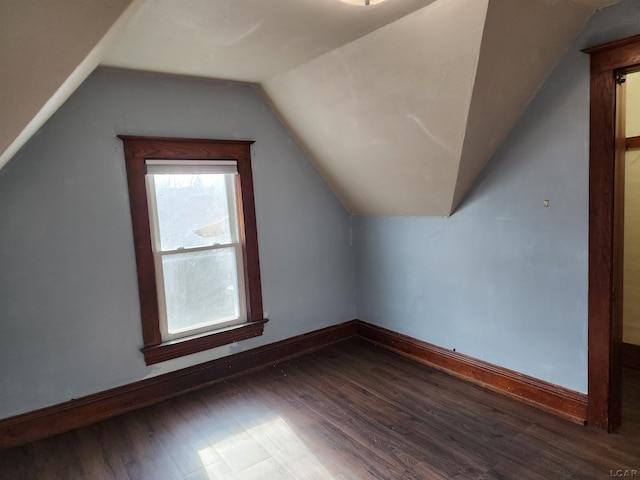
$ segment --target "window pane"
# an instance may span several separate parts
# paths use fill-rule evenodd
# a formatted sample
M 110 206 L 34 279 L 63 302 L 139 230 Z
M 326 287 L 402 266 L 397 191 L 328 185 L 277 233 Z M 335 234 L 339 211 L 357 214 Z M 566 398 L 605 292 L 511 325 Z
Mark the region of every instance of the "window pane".
M 234 175 L 214 174 L 153 174 L 160 238 L 160 250 L 164 251 L 231 243 L 234 239 L 229 218 L 229 209 L 226 185 L 233 185 L 233 182 L 225 182 L 225 177 Z
M 205 325 L 239 318 L 239 301 L 235 249 L 231 247 L 197 252 L 166 255 L 161 258 L 164 272 L 165 296 L 169 334 L 180 330 L 198 328 Z

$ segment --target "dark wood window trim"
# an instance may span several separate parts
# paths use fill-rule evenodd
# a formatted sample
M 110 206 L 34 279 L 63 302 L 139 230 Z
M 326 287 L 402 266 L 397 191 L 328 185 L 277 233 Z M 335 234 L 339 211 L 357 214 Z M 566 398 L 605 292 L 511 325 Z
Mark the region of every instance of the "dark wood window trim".
M 156 363 L 261 335 L 266 321 L 263 315 L 258 246 L 251 165 L 251 141 L 218 140 L 130 136 L 118 136 L 123 141 L 127 174 L 137 268 L 144 345 L 142 349 L 147 365 Z M 247 322 L 206 333 L 164 342 L 160 334 L 158 303 L 145 180 L 145 159 L 208 160 L 224 159 L 237 161 L 238 173 L 237 185 L 239 227 L 244 263 Z

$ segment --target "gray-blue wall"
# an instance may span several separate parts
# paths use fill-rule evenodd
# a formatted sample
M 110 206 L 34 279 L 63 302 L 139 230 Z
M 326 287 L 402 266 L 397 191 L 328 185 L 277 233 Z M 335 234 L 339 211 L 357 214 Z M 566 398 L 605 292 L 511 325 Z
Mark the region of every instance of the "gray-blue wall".
M 352 319 L 355 315 L 354 287 L 349 215 L 326 185 L 253 87 L 199 80 L 171 78 L 112 71 L 96 71 L 0 173 L 0 401 L 1 418 L 103 390 Z M 147 368 L 138 347 L 142 344 L 134 253 L 123 152 L 117 134 L 253 140 L 253 169 L 265 315 L 271 319 L 261 337 Z
M 109 71 L 96 71 L 0 174 L 0 419 L 265 344 L 356 317 L 403 333 L 585 393 L 587 386 L 587 247 L 589 59 L 579 49 L 640 32 L 640 1 L 628 0 L 596 14 L 532 103 L 457 212 L 450 218 L 394 218 L 352 217 L 347 214 L 257 92 L 249 86 Z M 122 147 L 117 134 L 253 139 L 254 177 L 265 311 L 270 320 L 262 337 L 146 368 L 140 351 L 141 339 L 135 265 Z
M 524 114 L 459 209 L 449 218 L 398 218 L 354 217 L 354 243 L 358 318 L 413 337 L 582 392 L 587 392 L 588 168 L 589 57 L 579 51 L 583 48 L 640 33 L 640 1 L 629 0 L 596 13 Z

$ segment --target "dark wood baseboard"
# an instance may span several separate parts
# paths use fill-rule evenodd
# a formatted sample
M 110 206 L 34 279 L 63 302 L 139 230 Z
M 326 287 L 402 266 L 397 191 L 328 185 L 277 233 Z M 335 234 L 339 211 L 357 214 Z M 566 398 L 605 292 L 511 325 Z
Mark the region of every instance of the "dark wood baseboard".
M 0 449 L 24 444 L 92 424 L 105 419 L 151 405 L 182 394 L 209 386 L 217 382 L 290 359 L 356 336 L 356 320 L 332 326 L 254 349 L 133 383 L 23 414 L 0 420 Z
M 465 380 L 532 405 L 544 410 L 580 423 L 585 423 L 588 396 L 534 378 L 376 326 L 357 320 L 348 322 L 294 337 L 268 345 L 105 391 L 56 405 L 0 420 L 0 449 L 21 445 L 95 423 L 102 420 L 160 402 L 242 374 L 282 362 L 351 338 L 358 337 L 401 355 L 431 366 Z
M 379 327 L 362 322 L 357 322 L 357 336 L 377 345 L 465 380 L 519 400 L 541 409 L 584 425 L 587 412 L 587 395 L 556 385 L 449 350 Z
M 640 345 L 636 345 L 627 343 L 623 343 L 622 348 L 622 363 L 624 367 L 632 368 L 640 371 Z

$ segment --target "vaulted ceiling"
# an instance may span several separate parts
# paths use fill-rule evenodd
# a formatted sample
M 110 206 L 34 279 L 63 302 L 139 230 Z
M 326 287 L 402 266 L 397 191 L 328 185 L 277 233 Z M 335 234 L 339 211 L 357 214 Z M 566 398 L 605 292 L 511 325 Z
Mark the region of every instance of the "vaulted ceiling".
M 373 0 L 366 6 L 362 0 L 59 0 L 8 0 L 0 3 L 0 68 L 3 72 L 0 96 L 0 167 L 8 161 L 97 65 L 255 83 L 348 210 L 354 214 L 443 216 L 451 214 L 593 11 L 617 0 Z

